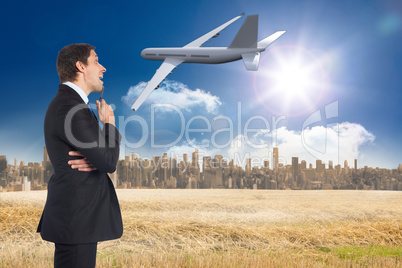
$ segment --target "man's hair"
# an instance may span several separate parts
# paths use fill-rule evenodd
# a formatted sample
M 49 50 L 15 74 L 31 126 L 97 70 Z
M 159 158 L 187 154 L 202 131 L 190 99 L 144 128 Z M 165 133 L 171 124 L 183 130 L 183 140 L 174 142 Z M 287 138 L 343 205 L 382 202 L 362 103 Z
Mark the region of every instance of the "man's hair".
M 66 46 L 60 50 L 59 54 L 58 54 L 56 66 L 57 66 L 57 70 L 61 83 L 69 81 L 74 81 L 77 75 L 78 70 L 76 66 L 76 62 L 79 61 L 86 65 L 87 65 L 87 60 L 90 55 L 91 50 L 95 50 L 95 47 L 88 44 L 82 43 L 80 44 L 73 44 Z

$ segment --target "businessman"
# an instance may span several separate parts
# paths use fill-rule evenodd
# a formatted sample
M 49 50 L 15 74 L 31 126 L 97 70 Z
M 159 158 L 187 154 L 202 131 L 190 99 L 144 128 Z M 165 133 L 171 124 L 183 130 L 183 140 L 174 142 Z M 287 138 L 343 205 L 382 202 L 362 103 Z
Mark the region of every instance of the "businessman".
M 63 48 L 59 53 L 57 60 L 57 71 L 61 82 L 58 92 L 49 105 L 44 122 L 44 133 L 47 150 L 55 172 L 48 183 L 48 191 L 46 203 L 37 229 L 43 239 L 55 243 L 54 266 L 58 268 L 63 267 L 95 267 L 97 246 L 97 242 L 120 238 L 123 231 L 121 213 L 117 197 L 112 182 L 107 174 L 115 171 L 119 155 L 119 147 L 121 136 L 115 126 L 115 119 L 113 109 L 103 99 L 96 102 L 99 120 L 103 125 L 103 131 L 99 125 L 97 119 L 88 103 L 88 95 L 93 92 L 101 92 L 103 88 L 103 74 L 106 70 L 99 62 L 93 46 L 86 44 L 73 44 Z

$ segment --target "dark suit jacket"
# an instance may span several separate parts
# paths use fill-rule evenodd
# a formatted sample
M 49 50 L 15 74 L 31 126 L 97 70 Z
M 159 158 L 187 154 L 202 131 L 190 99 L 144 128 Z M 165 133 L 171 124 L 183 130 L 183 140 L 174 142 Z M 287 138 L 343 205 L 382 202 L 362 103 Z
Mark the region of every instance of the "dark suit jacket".
M 46 204 L 37 230 L 41 235 L 43 239 L 52 242 L 64 244 L 75 244 L 90 243 L 114 239 L 121 237 L 123 231 L 121 213 L 114 187 L 107 173 L 111 173 L 115 171 L 119 155 L 119 147 L 121 136 L 117 129 L 112 124 L 105 124 L 102 132 L 95 117 L 81 98 L 73 89 L 68 86 L 60 84 L 58 93 L 51 102 L 46 113 L 44 124 L 45 141 L 50 160 L 54 169 L 54 173 L 48 183 L 48 191 Z M 90 172 L 82 172 L 71 168 L 67 161 L 74 158 L 68 155 L 68 151 L 79 151 L 98 169 Z

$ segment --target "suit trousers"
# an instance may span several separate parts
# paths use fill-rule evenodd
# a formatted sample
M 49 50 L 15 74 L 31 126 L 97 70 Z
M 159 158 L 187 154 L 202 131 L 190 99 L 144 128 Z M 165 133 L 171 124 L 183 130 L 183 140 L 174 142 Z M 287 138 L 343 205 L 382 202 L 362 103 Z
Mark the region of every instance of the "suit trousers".
M 83 244 L 61 244 L 55 243 L 54 268 L 94 268 L 96 263 L 97 243 Z

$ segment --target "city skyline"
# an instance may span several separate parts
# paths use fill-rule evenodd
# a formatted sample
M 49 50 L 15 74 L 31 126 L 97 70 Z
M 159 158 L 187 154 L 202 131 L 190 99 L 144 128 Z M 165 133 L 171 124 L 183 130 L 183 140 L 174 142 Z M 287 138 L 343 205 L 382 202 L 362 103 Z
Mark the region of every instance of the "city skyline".
M 250 158 L 246 159 L 244 167 L 237 165 L 233 159 L 224 159 L 222 155 L 200 157 L 198 149 L 191 153 L 191 162 L 187 154 L 182 154 L 182 161 L 178 160 L 177 156 L 169 158 L 167 153 L 147 159 L 139 158 L 134 152 L 118 161 L 116 171 L 109 175 L 116 188 L 209 188 L 246 189 L 302 190 L 323 189 L 354 189 L 377 190 L 402 190 L 402 164 L 396 169 L 391 170 L 367 167 L 361 169 L 357 169 L 357 159 L 355 159 L 352 168 L 345 159 L 343 167 L 339 164 L 334 166 L 333 161 L 328 162 L 328 167 L 317 158 L 315 168 L 313 168 L 313 163 L 308 163 L 304 160 L 299 161 L 299 157 L 292 157 L 292 165 L 284 165 L 279 161 L 280 155 L 278 148 L 274 148 L 271 160 L 265 160 L 262 167 L 253 166 Z M 22 160 L 18 166 L 16 158 L 13 165 L 8 165 L 6 156 L 0 156 L 0 191 L 20 191 L 43 190 L 47 188 L 47 184 L 53 173 L 53 168 L 44 145 L 42 163 L 28 163 L 26 167 Z
M 295 159 L 299 160 L 299 156 L 293 156 L 289 164 L 284 163 L 279 161 L 280 157 L 279 151 L 277 147 L 274 147 L 272 154 L 268 154 L 267 158 L 261 159 L 257 162 L 262 164 L 258 165 L 252 165 L 252 163 L 256 163 L 250 158 L 238 158 L 240 161 L 240 166 L 239 163 L 235 163 L 236 165 L 241 167 L 246 168 L 249 162 L 251 167 L 268 167 L 273 170 L 279 168 L 293 165 Z M 168 153 L 163 153 L 163 155 L 157 156 L 153 156 L 150 158 L 144 157 L 146 158 L 136 157 L 140 155 L 133 152 L 128 155 L 122 156 L 119 157 L 119 161 L 127 159 L 127 157 L 132 158 L 137 158 L 143 160 L 154 161 L 153 158 L 160 158 L 166 156 L 170 156 L 169 159 L 181 160 L 181 161 L 189 163 L 194 163 L 194 152 L 190 154 L 192 154 L 192 162 L 187 161 L 189 153 L 183 153 L 179 159 L 179 155 L 173 152 Z M 303 161 L 307 167 L 307 163 L 310 169 L 317 168 L 317 162 L 329 168 L 337 165 L 342 166 L 341 163 L 334 164 L 332 160 L 323 163 L 321 159 L 316 159 L 315 165 L 313 165 L 314 162 L 310 163 L 303 159 L 302 158 L 298 164 L 302 164 Z M 46 145 L 43 148 L 43 162 L 50 162 L 50 160 L 46 150 Z M 232 160 L 236 159 L 230 159 L 218 154 L 213 157 L 220 157 L 223 161 Z M 353 164 L 354 162 L 353 168 L 358 170 L 357 164 L 359 159 L 354 159 Z M 4 161 L 8 157 L 5 155 L 0 155 L 0 161 Z M 20 160 L 19 162 L 24 164 L 27 163 L 39 163 L 36 162 Z M 202 158 L 197 157 L 198 163 L 201 168 L 203 165 L 201 161 Z M 347 160 L 343 160 L 343 166 L 350 166 Z M 14 166 L 17 166 L 18 160 L 17 158 L 13 158 Z M 212 155 L 200 155 L 203 157 L 212 157 Z M 197 148 L 194 148 L 198 156 L 199 152 Z M 387 169 L 382 167 L 372 167 L 370 168 L 374 168 Z M 270 166 L 266 166 L 266 162 L 268 162 Z M 397 169 L 401 163 L 393 169 Z M 8 166 L 12 164 L 7 163 Z M 367 165 L 363 167 L 369 167 Z M 265 160 L 270 159 L 272 160 Z

